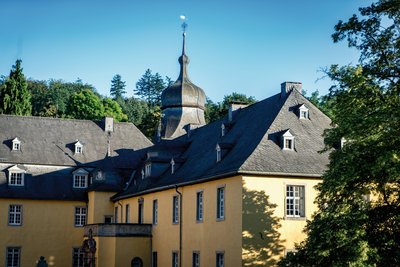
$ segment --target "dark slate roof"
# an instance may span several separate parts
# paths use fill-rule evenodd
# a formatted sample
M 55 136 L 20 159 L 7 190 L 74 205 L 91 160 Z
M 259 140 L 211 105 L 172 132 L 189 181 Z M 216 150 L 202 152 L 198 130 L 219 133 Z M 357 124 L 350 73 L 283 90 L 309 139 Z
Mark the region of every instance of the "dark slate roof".
M 178 185 L 188 184 L 216 178 L 229 176 L 241 173 L 253 174 L 320 177 L 328 165 L 328 153 L 323 154 L 317 153 L 324 148 L 322 133 L 325 129 L 330 127 L 330 119 L 320 111 L 297 91 L 293 90 L 286 97 L 278 94 L 235 112 L 232 122 L 227 122 L 227 117 L 194 130 L 189 136 L 183 136 L 174 140 L 163 140 L 150 149 L 155 152 L 158 147 L 169 143 L 170 150 L 173 150 L 174 143 L 186 143 L 186 149 L 182 152 L 176 154 L 182 159 L 176 167 L 176 172 L 171 174 L 170 164 L 151 163 L 164 171 L 156 170 L 159 175 L 143 179 L 137 175 L 136 185 L 132 183 L 127 189 L 113 197 L 118 199 Z M 281 136 L 288 128 L 295 137 L 295 151 L 282 151 L 281 146 Z M 309 109 L 309 120 L 303 120 L 298 117 L 298 107 L 304 103 Z M 221 162 L 216 162 L 216 147 L 218 143 L 221 148 L 222 158 Z M 221 123 L 228 125 L 226 134 L 221 138 Z
M 117 192 L 123 188 L 134 170 L 144 157 L 147 149 L 152 144 L 133 124 L 114 122 L 114 131 L 110 134 L 104 131 L 104 123 L 85 120 L 79 120 L 33 117 L 26 117 L 7 115 L 0 115 L 0 138 L 2 142 L 0 146 L 0 197 L 7 198 L 74 200 L 86 201 L 86 192 L 92 190 Z M 105 181 L 96 181 L 86 190 L 72 188 L 73 172 L 80 168 L 84 168 L 92 177 L 94 170 L 100 170 L 104 173 Z M 8 168 L 15 165 L 26 171 L 25 178 L 25 185 L 21 187 L 7 185 Z M 12 141 L 16 136 L 21 142 L 21 151 L 12 151 Z M 83 143 L 83 154 L 74 154 L 76 139 Z M 108 146 L 110 146 L 111 155 L 108 155 Z
M 0 115 L 0 139 L 2 143 L 0 145 L 0 162 L 32 164 L 58 165 L 61 166 L 101 165 L 103 160 L 107 155 L 109 139 L 111 150 L 111 157 L 114 158 L 114 167 L 121 168 L 133 168 L 133 164 L 137 161 L 137 153 L 133 152 L 146 148 L 152 144 L 132 123 L 124 123 L 114 122 L 114 132 L 110 135 L 104 131 L 103 123 L 86 120 L 79 120 L 52 118 L 6 115 Z M 21 142 L 21 151 L 11 151 L 12 140 L 17 136 Z M 74 154 L 74 144 L 78 140 L 83 144 L 83 154 Z

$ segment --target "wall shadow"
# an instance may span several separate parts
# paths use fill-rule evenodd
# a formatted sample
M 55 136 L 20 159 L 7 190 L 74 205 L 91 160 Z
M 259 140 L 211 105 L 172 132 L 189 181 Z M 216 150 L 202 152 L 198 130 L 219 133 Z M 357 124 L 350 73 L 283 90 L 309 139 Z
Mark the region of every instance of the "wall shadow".
M 283 242 L 285 241 L 280 239 L 280 234 L 277 230 L 281 227 L 280 218 L 274 216 L 274 211 L 277 206 L 269 201 L 269 196 L 263 191 L 250 190 L 243 185 L 243 195 L 242 238 L 242 244 L 243 248 L 242 263 L 243 266 L 276 266 L 284 249 Z

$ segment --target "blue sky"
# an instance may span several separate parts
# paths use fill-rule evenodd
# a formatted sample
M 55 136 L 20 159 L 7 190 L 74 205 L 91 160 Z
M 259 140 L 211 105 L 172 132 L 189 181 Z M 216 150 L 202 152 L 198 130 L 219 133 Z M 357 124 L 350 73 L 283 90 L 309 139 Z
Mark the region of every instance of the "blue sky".
M 213 101 L 221 101 L 223 96 L 235 92 L 244 93 L 260 100 L 278 92 L 282 81 L 300 81 L 309 93 L 317 89 L 325 94 L 332 83 L 328 78 L 320 80 L 325 75 L 320 70 L 332 64 L 357 63 L 359 55 L 356 50 L 348 48 L 346 43 L 334 44 L 331 39 L 334 25 L 341 19 L 346 21 L 361 6 L 370 5 L 370 0 L 301 1 L 289 0 L 247 0 L 193 1 L 79 0 L 59 1 L 51 0 L 0 0 L 0 75 L 7 75 L 18 57 L 23 60 L 24 74 L 28 77 L 41 80 L 58 79 L 74 82 L 78 77 L 84 82 L 94 85 L 99 93 L 108 96 L 111 78 L 117 73 L 126 81 L 128 96 L 132 95 L 137 81 L 144 73 L 147 68 L 176 80 L 179 70 L 178 58 L 181 50 L 181 32 L 179 16 L 183 14 L 187 17 L 187 53 L 190 59 L 189 74 L 192 81 L 203 89 Z

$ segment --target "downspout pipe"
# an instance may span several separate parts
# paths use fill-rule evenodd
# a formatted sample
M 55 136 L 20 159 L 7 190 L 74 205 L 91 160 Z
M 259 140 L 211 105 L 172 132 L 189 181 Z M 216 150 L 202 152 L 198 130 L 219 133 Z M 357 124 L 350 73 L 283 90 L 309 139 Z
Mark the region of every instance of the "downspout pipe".
M 179 199 L 180 203 L 179 201 L 179 267 L 182 267 L 182 222 L 183 224 L 182 217 L 182 202 L 183 196 L 181 192 L 179 191 L 178 190 L 178 185 L 175 185 L 175 189 L 176 191 L 179 195 L 180 196 Z

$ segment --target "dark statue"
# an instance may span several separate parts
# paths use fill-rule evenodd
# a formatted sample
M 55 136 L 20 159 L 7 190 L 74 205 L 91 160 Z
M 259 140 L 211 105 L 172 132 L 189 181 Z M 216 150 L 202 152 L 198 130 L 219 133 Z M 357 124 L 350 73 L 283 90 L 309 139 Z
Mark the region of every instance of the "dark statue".
M 48 267 L 48 265 L 46 261 L 44 256 L 40 256 L 40 258 L 36 266 L 39 267 Z
M 96 242 L 93 238 L 92 231 L 92 229 L 89 229 L 88 239 L 84 240 L 82 247 L 83 248 L 81 248 L 84 254 L 84 266 L 87 267 L 95 267 L 95 262 L 96 246 Z

